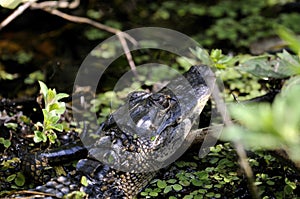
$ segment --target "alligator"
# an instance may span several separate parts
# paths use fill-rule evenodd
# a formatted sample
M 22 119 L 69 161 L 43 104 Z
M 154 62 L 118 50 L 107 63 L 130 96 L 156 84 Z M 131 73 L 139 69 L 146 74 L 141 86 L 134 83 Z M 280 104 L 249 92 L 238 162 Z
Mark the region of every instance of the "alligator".
M 207 102 L 211 94 L 211 90 L 207 83 L 208 79 L 212 77 L 211 81 L 214 82 L 214 77 L 209 67 L 202 65 L 193 66 L 185 73 L 175 78 L 159 91 L 155 93 L 150 93 L 141 91 L 137 91 L 129 94 L 127 98 L 126 103 L 109 116 L 106 121 L 101 124 L 97 133 L 98 137 L 91 145 L 87 146 L 76 143 L 63 150 L 51 150 L 44 152 L 29 153 L 22 159 L 22 167 L 25 173 L 33 175 L 37 178 L 43 173 L 42 170 L 50 164 L 56 162 L 70 161 L 67 158 L 72 155 L 79 159 L 76 168 L 76 177 L 69 179 L 64 176 L 57 177 L 50 180 L 41 186 L 37 187 L 31 190 L 42 193 L 40 197 L 56 198 L 60 198 L 73 191 L 80 190 L 85 192 L 89 198 L 133 198 L 147 185 L 156 174 L 158 170 L 167 166 L 182 155 L 194 138 L 193 129 L 198 127 L 199 123 L 199 116 L 203 108 Z M 83 185 L 80 181 L 84 175 L 88 182 Z M 36 199 L 40 195 L 35 195 Z

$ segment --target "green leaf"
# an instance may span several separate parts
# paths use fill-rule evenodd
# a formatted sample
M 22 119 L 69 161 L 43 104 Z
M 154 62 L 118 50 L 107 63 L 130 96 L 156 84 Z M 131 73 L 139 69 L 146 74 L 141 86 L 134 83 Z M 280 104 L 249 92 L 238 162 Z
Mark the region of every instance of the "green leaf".
M 192 65 L 196 65 L 197 63 L 195 59 L 193 59 L 186 57 L 177 57 L 176 60 L 177 63 L 181 66 L 188 70 L 188 68 Z
M 163 193 L 165 194 L 169 193 L 172 189 L 172 187 L 168 185 L 168 186 L 165 187 Z
M 189 186 L 190 184 L 191 183 L 187 180 L 183 180 L 179 182 L 182 186 Z
M 55 99 L 56 93 L 55 89 L 48 89 L 48 91 L 46 95 L 45 102 L 46 106 L 46 110 L 47 108 L 49 112 L 49 108 L 48 108 L 51 104 L 55 102 Z
M 56 100 L 59 101 L 61 99 L 68 97 L 69 95 L 65 93 L 58 93 L 56 96 Z
M 247 148 L 258 148 L 262 147 L 267 149 L 271 149 L 277 147 L 279 143 L 280 144 L 276 138 L 270 134 L 264 134 L 260 132 L 254 132 L 236 125 L 231 126 L 224 129 L 224 130 L 222 134 L 221 139 L 226 140 L 239 141 L 243 143 Z M 258 136 L 261 139 L 257 139 Z
M 216 158 L 212 158 L 209 162 L 212 164 L 214 164 L 218 162 L 219 160 L 219 158 L 215 157 Z
M 285 194 L 290 195 L 293 193 L 293 188 L 291 186 L 287 185 L 284 187 L 284 190 Z
M 252 105 L 234 106 L 230 107 L 233 118 L 237 119 L 244 127 L 239 126 L 236 124 L 225 128 L 221 137 L 223 139 L 242 142 L 247 148 L 266 149 L 275 149 L 279 146 L 284 146 L 292 159 L 295 160 L 299 159 L 299 155 L 300 147 L 300 138 L 299 134 L 300 130 L 300 105 L 299 101 L 300 95 L 300 86 L 293 84 L 293 86 L 284 87 L 283 91 L 275 99 L 272 105 L 263 103 Z
M 11 145 L 11 141 L 9 140 L 3 139 L 5 138 L 0 137 L 0 143 L 4 145 L 5 148 L 7 148 Z
M 42 142 L 40 141 L 46 142 L 47 141 L 47 137 L 43 132 L 39 131 L 34 131 L 34 142 L 37 143 Z
M 213 58 L 219 59 L 222 55 L 222 50 L 218 49 L 213 49 L 211 52 L 210 56 Z
M 18 186 L 23 186 L 25 183 L 25 176 L 20 172 L 18 172 L 16 177 L 15 180 L 15 184 Z
M 93 19 L 99 20 L 103 15 L 104 13 L 102 11 L 90 9 L 87 11 L 87 16 Z
M 299 56 L 300 56 L 300 40 L 292 31 L 287 28 L 286 28 L 283 26 L 278 26 L 277 31 L 278 35 L 285 41 L 286 41 L 291 49 Z
M 43 109 L 42 109 L 44 120 L 46 123 L 48 122 L 50 117 L 51 117 L 51 114 L 47 111 L 49 110 Z
M 288 181 L 290 180 L 287 178 L 285 178 L 285 183 L 290 186 L 293 190 L 297 188 L 297 186 L 295 182 Z
M 256 131 L 260 131 L 263 129 L 265 129 L 271 133 L 277 130 L 272 126 L 273 119 L 272 108 L 269 104 L 265 103 L 261 103 L 259 104 L 255 104 L 247 106 L 240 105 L 232 106 L 230 107 L 230 111 L 232 114 L 233 118 L 237 119 L 240 122 L 251 130 Z M 260 118 L 259 120 L 257 119 Z
M 5 126 L 8 128 L 15 130 L 17 129 L 18 125 L 17 123 L 7 122 L 9 123 L 4 123 L 4 127 Z
M 50 123 L 54 125 L 55 124 L 59 121 L 60 117 L 55 115 L 54 116 L 50 116 L 49 121 Z
M 32 84 L 36 82 L 38 80 L 43 80 L 45 79 L 45 75 L 39 70 L 38 70 L 36 71 L 35 71 L 29 74 L 29 75 L 24 81 L 25 84 Z
M 55 142 L 57 138 L 57 136 L 55 132 L 50 132 L 52 133 L 48 133 L 47 136 L 48 137 L 50 142 L 52 143 L 56 143 Z
M 86 36 L 88 40 L 97 40 L 107 38 L 108 36 L 107 32 L 106 32 L 102 30 L 100 30 L 96 28 L 91 28 L 87 30 L 84 32 L 85 38 Z M 96 12 L 99 13 L 99 11 Z
M 40 90 L 44 98 L 45 99 L 48 92 L 48 88 L 45 83 L 41 82 L 43 81 L 38 81 L 40 86 Z
M 11 174 L 13 175 L 8 176 L 6 179 L 7 182 L 11 182 L 12 181 L 16 178 L 16 174 Z
M 210 192 L 206 194 L 207 197 L 212 198 L 214 197 L 212 196 L 216 195 L 212 192 Z
M 270 180 L 269 180 L 265 182 L 267 183 L 267 184 L 271 186 L 275 184 L 275 182 Z
M 208 191 L 205 189 L 200 189 L 197 191 L 201 194 L 204 194 Z
M 0 0 L 0 5 L 5 8 L 14 9 L 20 4 L 24 1 L 22 0 Z
M 54 104 L 50 104 L 48 107 L 48 111 L 50 111 L 48 112 L 55 111 L 53 112 L 58 114 L 57 111 L 60 107 L 60 104 L 58 103 L 52 103 Z
M 140 195 L 143 196 L 148 196 L 148 192 L 141 192 Z
M 179 184 L 176 184 L 172 185 L 172 186 L 175 191 L 179 191 L 182 190 L 182 186 Z
M 240 65 L 237 69 L 247 72 L 259 77 L 283 78 L 293 75 L 293 71 L 291 67 L 286 65 L 288 64 L 287 63 L 283 61 L 279 61 L 269 56 L 257 56 L 250 59 L 249 59 Z
M 178 181 L 175 179 L 170 179 L 166 181 L 169 182 L 167 183 L 173 184 Z
M 80 181 L 83 186 L 88 186 L 88 182 L 86 176 L 82 176 L 81 179 L 81 181 Z
M 85 195 L 86 197 L 86 193 L 82 191 L 72 191 L 72 192 L 67 194 L 63 196 L 63 198 L 68 199 L 81 199 L 86 198 Z
M 208 52 L 204 49 L 198 47 L 195 49 L 190 49 L 191 53 L 197 57 L 197 58 L 201 60 L 202 63 L 207 65 L 211 66 L 213 65 L 213 61 L 212 61 L 210 56 Z
M 164 189 L 167 185 L 166 181 L 162 180 L 158 180 L 157 183 L 158 188 Z
M 197 172 L 197 177 L 201 180 L 209 179 L 207 178 L 209 177 L 207 172 L 205 171 L 199 171 L 201 172 Z
M 187 195 L 182 198 L 184 199 L 193 199 L 193 195 Z
M 151 191 L 153 192 L 149 192 L 149 195 L 155 197 L 159 195 L 157 194 L 159 193 L 155 192 Z
M 282 60 L 287 62 L 287 66 L 298 66 L 299 68 L 299 58 L 297 56 L 293 55 L 292 55 L 288 52 L 285 50 L 284 49 L 282 53 L 278 53 L 277 56 L 282 59 Z
M 55 113 L 57 114 L 61 114 L 60 115 L 64 113 L 66 109 L 65 104 L 64 102 L 59 102 L 58 105 L 59 103 L 59 108 L 55 109 Z
M 203 184 L 203 182 L 201 180 L 193 179 L 191 181 L 194 186 L 202 186 Z
M 56 124 L 54 125 L 49 125 L 49 129 L 50 128 L 54 130 L 58 130 L 56 131 L 62 132 L 63 130 L 63 125 L 61 124 Z

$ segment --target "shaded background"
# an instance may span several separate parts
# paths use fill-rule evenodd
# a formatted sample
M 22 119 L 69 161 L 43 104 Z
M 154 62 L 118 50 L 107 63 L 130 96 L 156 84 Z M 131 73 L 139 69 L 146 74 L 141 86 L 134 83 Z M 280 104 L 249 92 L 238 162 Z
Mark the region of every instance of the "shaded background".
M 89 0 L 91 1 L 82 1 L 79 7 L 73 10 L 67 9 L 61 10 L 72 15 L 88 17 L 107 25 L 123 30 L 140 27 L 155 26 L 174 29 L 193 38 L 207 49 L 221 48 L 224 53 L 261 53 L 266 51 L 271 52 L 282 48 L 282 43 L 277 39 L 274 29 L 278 23 L 298 33 L 300 32 L 300 3 L 292 1 L 273 0 L 263 1 L 258 0 L 242 1 L 227 0 L 201 1 L 139 1 L 135 0 L 127 1 L 123 0 L 103 1 Z M 113 34 L 82 24 L 73 23 L 39 10 L 27 10 L 0 31 L 0 97 L 9 98 L 29 97 L 37 94 L 38 88 L 36 79 L 43 79 L 49 87 L 53 87 L 62 92 L 71 92 L 73 87 L 73 81 L 80 64 L 88 53 L 99 43 Z M 129 69 L 123 66 L 129 65 L 124 57 L 116 61 L 106 77 L 102 81 L 103 86 L 102 91 L 110 90 L 112 81 Z M 170 54 L 162 52 L 144 52 L 140 53 L 133 53 L 136 64 L 146 63 L 154 59 L 164 59 L 170 65 L 178 65 Z M 0 21 L 4 20 L 13 11 L 8 9 L 0 8 Z

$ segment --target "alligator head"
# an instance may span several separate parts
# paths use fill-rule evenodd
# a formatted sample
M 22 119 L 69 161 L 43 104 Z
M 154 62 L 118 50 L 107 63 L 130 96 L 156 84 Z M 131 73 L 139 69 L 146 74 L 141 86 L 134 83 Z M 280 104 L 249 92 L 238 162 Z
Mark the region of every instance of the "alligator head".
M 208 77 L 213 78 L 208 81 L 214 81 L 214 77 L 208 67 L 204 66 L 193 66 L 185 74 L 174 79 L 165 87 L 157 93 L 135 92 L 129 94 L 126 103 L 110 116 L 105 123 L 103 123 L 100 129 L 100 138 L 95 144 L 89 152 L 90 156 L 117 170 L 133 173 L 143 173 L 157 170 L 168 165 L 182 155 L 192 141 L 193 137 L 190 133 L 194 125 L 198 125 L 198 118 L 211 93 L 210 89 L 207 85 Z

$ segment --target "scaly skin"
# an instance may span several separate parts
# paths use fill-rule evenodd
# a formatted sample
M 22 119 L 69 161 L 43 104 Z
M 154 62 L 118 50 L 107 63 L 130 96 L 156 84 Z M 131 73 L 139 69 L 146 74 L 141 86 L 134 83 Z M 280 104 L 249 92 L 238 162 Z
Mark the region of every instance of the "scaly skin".
M 138 194 L 141 190 L 153 177 L 159 169 L 166 166 L 176 160 L 187 148 L 194 137 L 191 133 L 192 127 L 199 125 L 197 120 L 210 95 L 210 90 L 202 77 L 211 74 L 206 66 L 192 66 L 189 71 L 182 76 L 176 78 L 170 82 L 167 86 L 157 93 L 136 92 L 129 94 L 127 103 L 121 107 L 104 122 L 98 132 L 100 137 L 91 146 L 87 147 L 89 151 L 86 159 L 79 160 L 77 167 L 76 178 L 68 180 L 66 177 L 58 177 L 34 189 L 37 191 L 54 194 L 56 197 L 60 197 L 75 190 L 82 190 L 86 192 L 89 198 L 132 198 Z M 51 159 L 54 159 L 59 153 L 66 154 L 72 152 L 76 153 L 78 148 L 75 150 L 71 149 L 67 152 L 51 152 L 34 154 L 35 160 L 42 167 L 43 162 L 51 163 Z M 88 181 L 88 186 L 81 185 L 80 179 L 83 175 L 87 177 Z M 31 172 L 33 170 L 31 163 L 24 161 L 24 168 Z

